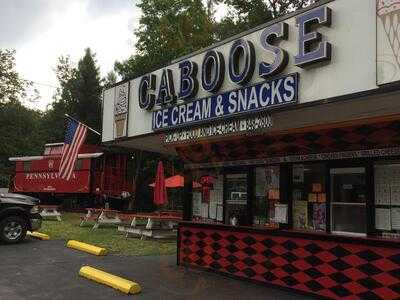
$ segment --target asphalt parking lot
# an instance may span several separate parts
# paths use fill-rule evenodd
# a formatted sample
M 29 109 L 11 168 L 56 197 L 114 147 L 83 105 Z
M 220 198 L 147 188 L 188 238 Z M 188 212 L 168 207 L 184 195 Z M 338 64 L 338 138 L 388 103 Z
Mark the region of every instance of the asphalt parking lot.
M 0 300 L 45 299 L 97 299 L 127 299 L 131 298 L 140 299 L 245 299 L 295 299 L 300 300 L 309 298 L 251 283 L 235 280 L 215 274 L 176 266 L 176 256 L 170 256 L 126 257 L 127 256 L 110 255 L 103 257 L 98 257 L 66 248 L 64 241 L 41 241 L 29 239 L 23 243 L 16 245 L 0 245 Z M 137 295 L 126 295 L 106 286 L 101 285 L 78 276 L 79 268 L 84 265 L 89 265 L 137 282 L 142 286 L 142 293 Z

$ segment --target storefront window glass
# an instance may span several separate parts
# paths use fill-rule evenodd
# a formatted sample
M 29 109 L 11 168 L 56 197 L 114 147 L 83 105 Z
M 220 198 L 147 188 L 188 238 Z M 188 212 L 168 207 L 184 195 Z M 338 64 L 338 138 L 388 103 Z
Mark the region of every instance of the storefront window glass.
M 226 174 L 226 188 L 225 186 L 226 194 L 226 205 L 225 220 L 225 224 L 234 225 L 246 225 L 247 205 L 247 173 L 241 174 Z
M 366 172 L 364 167 L 359 168 L 340 168 L 330 169 L 331 187 L 331 228 L 333 233 L 357 234 L 366 235 Z
M 203 222 L 223 222 L 223 175 L 219 174 L 215 171 L 198 171 L 194 177 L 193 200 L 192 212 L 193 220 Z
M 276 206 L 279 205 L 280 197 L 280 170 L 279 166 L 270 166 L 266 167 L 260 167 L 256 168 L 255 173 L 255 201 L 253 204 L 253 224 L 257 226 L 264 226 L 273 227 L 278 226 L 275 218 L 275 214 Z
M 293 215 L 293 229 L 326 231 L 326 198 L 325 175 L 325 168 L 324 164 L 299 164 L 293 166 L 293 176 L 292 181 L 293 187 L 292 191 Z
M 388 162 L 384 163 L 377 163 L 375 166 L 375 228 L 382 236 L 390 238 L 400 238 L 400 162 Z

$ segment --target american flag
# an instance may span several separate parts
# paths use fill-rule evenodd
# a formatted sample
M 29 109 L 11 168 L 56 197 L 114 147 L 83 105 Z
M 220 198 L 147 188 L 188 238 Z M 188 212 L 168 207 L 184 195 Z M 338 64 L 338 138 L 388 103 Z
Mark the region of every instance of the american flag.
M 72 175 L 81 145 L 84 143 L 86 137 L 87 131 L 87 127 L 81 123 L 76 121 L 72 119 L 68 119 L 67 130 L 65 136 L 65 138 L 60 165 L 59 173 L 59 177 L 63 179 L 69 180 Z

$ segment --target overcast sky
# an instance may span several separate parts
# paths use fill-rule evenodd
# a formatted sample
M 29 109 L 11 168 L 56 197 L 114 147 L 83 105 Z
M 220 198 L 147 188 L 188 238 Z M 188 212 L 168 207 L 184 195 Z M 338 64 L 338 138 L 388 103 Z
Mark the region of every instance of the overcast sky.
M 103 76 L 112 69 L 115 61 L 125 59 L 134 52 L 134 39 L 133 30 L 137 27 L 140 16 L 140 11 L 135 5 L 135 0 L 0 0 L 0 48 L 12 48 L 16 50 L 17 69 L 22 78 L 37 82 L 35 87 L 39 89 L 42 98 L 37 103 L 29 105 L 43 110 L 51 102 L 55 91 L 54 86 L 58 84 L 54 73 L 54 69 L 57 63 L 57 58 L 61 55 L 70 55 L 75 63 L 83 56 L 85 47 L 89 47 L 95 52 L 100 69 Z

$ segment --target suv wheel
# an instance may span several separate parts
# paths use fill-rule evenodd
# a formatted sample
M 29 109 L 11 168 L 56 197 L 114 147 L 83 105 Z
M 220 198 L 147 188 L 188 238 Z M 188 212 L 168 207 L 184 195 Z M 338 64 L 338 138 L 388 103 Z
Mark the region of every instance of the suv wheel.
M 23 218 L 16 216 L 10 216 L 0 221 L 0 240 L 4 242 L 9 244 L 16 243 L 24 239 L 26 235 L 27 230 L 27 226 L 26 222 Z

